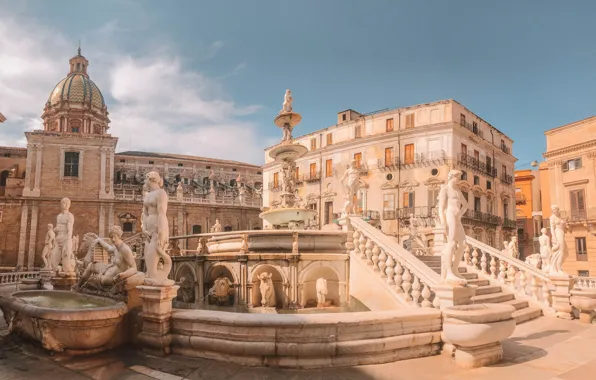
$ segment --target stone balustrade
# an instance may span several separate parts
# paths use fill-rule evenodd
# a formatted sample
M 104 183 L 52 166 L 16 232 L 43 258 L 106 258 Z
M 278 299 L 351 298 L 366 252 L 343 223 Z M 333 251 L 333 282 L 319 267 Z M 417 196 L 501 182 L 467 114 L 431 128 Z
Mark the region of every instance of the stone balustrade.
M 575 287 L 581 289 L 596 289 L 596 277 L 584 277 L 578 276 L 576 277 L 575 278 Z
M 401 298 L 405 304 L 414 307 L 422 307 L 426 308 L 439 307 L 439 300 L 432 288 L 439 285 L 441 281 L 440 275 L 435 272 L 413 254 L 404 249 L 396 240 L 375 228 L 361 218 L 355 217 L 350 217 L 353 248 L 351 252 L 351 260 L 363 260 L 370 269 L 386 282 L 387 286 Z
M 242 204 L 238 198 L 225 198 L 219 197 L 215 198 L 207 197 L 188 197 L 186 196 L 178 199 L 176 195 L 169 195 L 169 202 L 176 203 L 184 203 L 227 206 L 241 206 L 259 208 L 261 207 L 262 203 L 260 198 L 246 198 Z M 143 202 L 143 195 L 137 191 L 131 190 L 115 191 L 115 200 L 121 200 Z
M 40 271 L 26 271 L 24 272 L 18 272 L 0 273 L 0 285 L 5 285 L 18 284 L 24 279 L 40 279 Z

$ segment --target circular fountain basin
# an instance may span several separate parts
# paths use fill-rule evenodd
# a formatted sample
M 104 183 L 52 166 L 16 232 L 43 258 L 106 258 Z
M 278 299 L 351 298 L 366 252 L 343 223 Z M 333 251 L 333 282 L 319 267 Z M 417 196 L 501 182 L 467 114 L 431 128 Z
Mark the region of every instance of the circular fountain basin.
M 110 343 L 116 341 L 119 323 L 128 310 L 125 303 L 107 298 L 65 291 L 43 290 L 45 291 L 24 291 L 15 293 L 8 297 L 0 297 L 0 307 L 11 332 L 22 334 L 41 343 L 45 349 L 58 352 L 67 352 L 71 354 L 86 354 L 98 352 L 111 348 Z
M 571 295 L 570 301 L 572 306 L 579 310 L 584 311 L 592 311 L 596 309 L 596 290 L 578 289 L 574 289 L 570 291 Z
M 287 144 L 282 144 L 272 149 L 269 153 L 270 157 L 278 161 L 292 161 L 307 154 L 308 150 L 305 146 L 300 144 L 296 144 L 286 143 Z
M 317 213 L 316 211 L 310 209 L 300 208 L 282 208 L 265 211 L 261 213 L 259 217 L 265 220 L 269 223 L 273 225 L 280 226 L 287 226 L 291 222 L 305 222 L 305 221 L 313 218 Z

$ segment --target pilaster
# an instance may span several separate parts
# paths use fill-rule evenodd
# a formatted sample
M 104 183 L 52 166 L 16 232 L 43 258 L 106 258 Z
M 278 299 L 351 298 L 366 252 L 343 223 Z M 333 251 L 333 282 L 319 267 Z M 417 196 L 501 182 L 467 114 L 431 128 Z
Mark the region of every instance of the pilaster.
M 105 237 L 105 223 L 106 225 L 105 218 L 105 207 L 103 203 L 101 203 L 99 207 L 99 236 L 101 237 Z
M 36 158 L 35 171 L 34 184 L 34 188 L 30 195 L 36 197 L 40 197 L 40 185 L 42 165 L 43 146 L 40 144 L 35 144 L 34 147 L 36 150 Z
M 27 203 L 23 203 L 21 207 L 21 216 L 19 238 L 19 246 L 17 264 L 19 266 L 24 266 L 25 253 L 26 239 L 27 233 L 28 211 L 29 208 Z
M 32 206 L 31 216 L 30 231 L 29 248 L 27 262 L 27 270 L 33 270 L 36 250 L 36 238 L 38 219 L 38 215 L 39 207 L 37 203 L 34 203 Z
M 30 196 L 31 194 L 32 163 L 33 159 L 34 146 L 33 144 L 29 144 L 27 148 L 26 170 L 26 174 L 24 187 L 23 192 L 23 196 Z
M 105 182 L 106 178 L 106 148 L 101 146 L 100 151 L 100 174 L 99 195 L 99 199 L 103 199 L 107 198 L 106 195 L 107 195 L 105 190 L 106 186 Z

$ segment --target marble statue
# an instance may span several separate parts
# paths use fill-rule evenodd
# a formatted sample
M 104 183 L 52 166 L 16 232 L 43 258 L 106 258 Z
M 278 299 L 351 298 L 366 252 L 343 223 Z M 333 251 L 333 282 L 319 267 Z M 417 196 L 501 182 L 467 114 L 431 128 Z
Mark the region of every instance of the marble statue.
M 275 307 L 275 293 L 272 280 L 272 274 L 270 273 L 262 272 L 258 277 L 260 281 L 261 302 L 263 307 Z
M 539 253 L 535 253 L 537 254 L 533 254 L 526 257 L 525 262 L 530 265 L 538 269 L 542 269 L 542 262 L 541 257 Z
M 515 236 L 512 236 L 510 241 L 508 245 L 507 251 L 509 255 L 510 256 L 518 260 L 520 255 L 518 247 L 517 236 L 513 235 Z
M 215 223 L 211 228 L 211 233 L 217 233 L 222 232 L 222 228 L 219 218 L 218 220 L 217 218 Z
M 110 288 L 117 283 L 121 282 L 137 273 L 137 268 L 134 255 L 129 246 L 121 240 L 123 232 L 120 226 L 115 225 L 110 228 L 108 235 L 112 243 L 112 245 L 92 233 L 86 234 L 88 238 L 93 238 L 94 242 L 90 245 L 93 247 L 98 243 L 111 255 L 111 261 L 109 264 L 103 263 L 96 263 L 91 261 L 84 271 L 74 289 L 79 289 L 82 287 L 99 290 Z
M 293 99 L 292 97 L 291 90 L 287 89 L 285 93 L 281 111 L 279 112 L 280 114 L 287 113 L 291 113 L 292 111 L 292 103 Z
M 554 205 L 551 207 L 552 213 L 550 220 L 550 226 L 552 237 L 552 253 L 550 262 L 549 275 L 566 275 L 562 269 L 562 265 L 568 254 L 567 246 L 565 240 L 565 231 L 567 222 L 560 216 L 560 212 L 558 206 Z
M 246 190 L 244 186 L 239 186 L 238 191 L 238 198 L 241 205 L 245 204 L 246 200 Z
M 359 171 L 356 166 L 357 164 L 356 160 L 352 160 L 349 166 L 344 173 L 340 181 L 344 187 L 344 191 L 345 203 L 343 213 L 349 215 L 354 213 L 354 209 L 353 198 L 356 192 L 359 182 Z
M 177 199 L 179 199 L 179 200 L 183 198 L 183 190 L 182 183 L 180 182 L 178 182 L 176 189 Z
M 293 233 L 292 253 L 293 254 L 295 255 L 299 253 L 299 252 L 298 233 L 296 232 Z
M 48 230 L 47 232 L 41 257 L 44 264 L 43 269 L 52 269 L 51 265 L 51 261 L 52 260 L 48 261 L 50 255 L 54 248 L 55 244 L 56 235 L 54 231 L 54 228 L 52 224 L 47 225 Z
M 145 243 L 144 255 L 147 270 L 146 275 L 145 282 L 149 284 L 161 284 L 168 282 L 167 277 L 170 272 L 172 265 L 172 260 L 166 252 L 169 238 L 169 232 L 167 215 L 168 195 L 162 187 L 163 181 L 157 172 L 149 172 L 146 176 L 146 181 L 148 192 L 143 202 L 143 218 L 144 226 L 143 235 L 148 239 Z
M 465 246 L 465 231 L 462 224 L 461 219 L 468 208 L 468 204 L 460 190 L 456 188 L 456 184 L 461 178 L 462 172 L 458 170 L 451 170 L 448 174 L 448 180 L 447 184 L 441 187 L 438 198 L 439 202 L 438 206 L 441 225 L 446 226 L 447 231 L 447 241 L 442 253 L 442 268 L 441 272 L 443 280 L 449 283 L 466 286 L 467 282 L 459 273 L 458 267 L 463 257 Z
M 324 278 L 318 278 L 316 282 L 317 303 L 317 307 L 321 307 L 325 306 L 325 299 L 328 292 L 327 284 L 327 280 Z
M 56 233 L 55 244 L 51 256 L 51 269 L 56 270 L 60 273 L 74 274 L 75 270 L 76 263 L 72 247 L 74 216 L 69 210 L 72 202 L 67 198 L 63 198 L 60 203 L 62 212 L 57 217 L 57 222 L 54 231 Z
M 222 305 L 229 304 L 230 298 L 234 291 L 232 282 L 229 278 L 225 277 L 222 272 L 216 280 L 215 279 L 213 286 L 209 290 L 208 295 L 214 299 L 218 305 Z
M 248 234 L 243 234 L 242 237 L 242 241 L 240 251 L 241 254 L 245 254 L 248 253 L 249 249 Z
M 538 238 L 540 247 L 540 255 L 542 262 L 542 270 L 548 272 L 550 269 L 551 256 L 552 254 L 551 241 L 550 237 L 546 234 L 547 230 L 546 228 L 542 228 L 540 237 Z

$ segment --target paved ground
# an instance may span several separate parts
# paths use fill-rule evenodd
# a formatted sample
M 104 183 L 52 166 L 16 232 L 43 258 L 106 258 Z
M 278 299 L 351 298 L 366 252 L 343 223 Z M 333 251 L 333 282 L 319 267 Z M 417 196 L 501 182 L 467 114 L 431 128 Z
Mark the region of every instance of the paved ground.
M 498 365 L 466 371 L 458 370 L 447 357 L 437 356 L 386 364 L 337 369 L 309 370 L 283 370 L 267 368 L 252 368 L 208 360 L 192 359 L 173 355 L 164 359 L 150 356 L 132 348 L 126 348 L 85 358 L 72 358 L 48 355 L 40 348 L 7 335 L 6 324 L 0 325 L 0 380 L 18 379 L 69 380 L 79 379 L 176 380 L 186 379 L 199 380 L 238 380 L 284 379 L 307 380 L 357 379 L 426 380 L 481 379 L 508 380 L 584 380 L 596 377 L 596 325 L 584 325 L 576 321 L 564 321 L 544 317 L 518 326 L 514 335 L 504 343 L 505 359 Z

